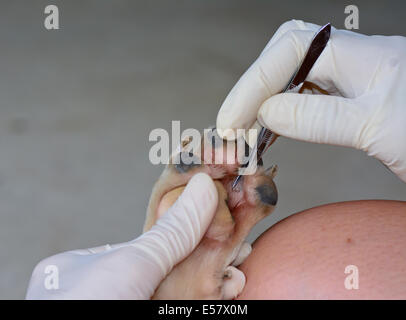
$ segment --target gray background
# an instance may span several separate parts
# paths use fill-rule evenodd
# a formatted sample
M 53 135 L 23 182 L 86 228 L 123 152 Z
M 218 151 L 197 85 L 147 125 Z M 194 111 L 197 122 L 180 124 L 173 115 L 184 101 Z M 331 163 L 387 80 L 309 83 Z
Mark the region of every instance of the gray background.
M 32 269 L 38 261 L 45 257 L 61 251 L 129 240 L 140 234 L 150 190 L 163 167 L 151 165 L 148 159 L 150 131 L 155 128 L 170 128 L 172 120 L 181 120 L 182 128 L 204 128 L 215 123 L 216 113 L 224 98 L 246 68 L 251 64 L 281 23 L 294 18 L 321 24 L 331 21 L 338 29 L 344 26 L 344 4 L 337 1 L 139 1 L 2 1 L 0 6 L 0 298 L 23 298 Z M 265 164 L 276 163 L 281 168 L 276 180 L 280 194 L 278 207 L 272 216 L 256 227 L 250 239 L 254 238 L 276 221 L 298 211 L 325 203 L 358 199 L 406 199 L 406 186 L 382 165 L 361 152 L 344 148 L 309 144 L 280 138 L 266 157 Z M 360 32 L 368 34 L 405 34 L 405 1 L 350 1 L 360 8 Z M 60 11 L 60 31 L 48 31 L 43 28 L 44 8 L 48 4 L 58 4 Z

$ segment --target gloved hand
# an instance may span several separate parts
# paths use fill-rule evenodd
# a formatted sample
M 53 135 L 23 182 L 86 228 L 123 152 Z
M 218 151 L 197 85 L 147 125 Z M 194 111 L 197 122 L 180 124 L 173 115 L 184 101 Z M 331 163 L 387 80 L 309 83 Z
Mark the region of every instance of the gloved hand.
M 282 24 L 253 65 L 245 72 L 224 101 L 217 118 L 217 130 L 226 138 L 232 133 L 229 129 L 258 127 L 258 123 L 283 136 L 305 141 L 353 147 L 364 151 L 380 160 L 406 183 L 406 38 L 399 36 L 367 36 L 352 32 L 333 29 L 329 42 L 306 79 L 327 91 L 331 95 L 317 95 L 293 93 L 277 94 L 283 90 L 300 64 L 313 37 L 320 26 L 293 20 Z
M 108 245 L 89 249 L 70 251 L 46 258 L 37 265 L 33 272 L 26 297 L 28 299 L 149 299 L 165 276 L 171 271 L 172 267 L 189 255 L 200 241 L 211 221 L 217 208 L 218 194 L 212 179 L 207 174 L 199 173 L 192 178 L 182 194 L 176 202 L 158 221 L 149 231 L 132 241 L 112 246 Z M 46 274 L 47 266 L 56 266 L 59 280 L 57 284 L 60 289 L 47 289 L 47 278 L 52 274 Z

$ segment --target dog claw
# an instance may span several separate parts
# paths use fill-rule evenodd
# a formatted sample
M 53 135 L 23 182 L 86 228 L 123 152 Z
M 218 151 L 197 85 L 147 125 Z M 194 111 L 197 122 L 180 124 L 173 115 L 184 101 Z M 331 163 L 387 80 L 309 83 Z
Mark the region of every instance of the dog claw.
M 238 266 L 242 264 L 252 251 L 252 246 L 248 242 L 244 242 L 241 246 L 241 247 L 237 255 L 237 256 L 232 264 L 232 265 L 237 267 Z
M 271 166 L 265 170 L 265 174 L 269 175 L 272 179 L 273 178 L 276 176 L 278 170 L 278 166 L 277 165 L 273 165 Z
M 230 277 L 226 279 L 223 288 L 223 299 L 229 300 L 232 299 L 236 298 L 242 291 L 245 285 L 246 279 L 244 273 L 232 266 L 228 266 L 230 267 L 227 267 L 225 272 L 227 272 L 232 273 Z

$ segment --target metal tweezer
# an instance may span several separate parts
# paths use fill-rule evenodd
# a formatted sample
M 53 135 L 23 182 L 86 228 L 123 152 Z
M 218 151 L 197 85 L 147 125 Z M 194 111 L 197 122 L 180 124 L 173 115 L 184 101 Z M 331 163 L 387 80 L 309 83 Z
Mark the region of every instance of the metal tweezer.
M 285 89 L 281 92 L 283 93 L 296 87 L 305 81 L 305 79 L 316 61 L 326 46 L 329 40 L 331 31 L 331 24 L 329 23 L 319 29 L 315 35 L 300 66 L 289 82 Z M 248 162 L 241 167 L 248 167 L 252 162 L 256 155 L 257 164 L 260 160 L 265 152 L 276 139 L 279 136 L 270 130 L 262 127 L 258 136 L 257 141 L 248 158 Z M 242 177 L 240 174 L 233 182 L 232 189 L 236 189 L 235 188 Z

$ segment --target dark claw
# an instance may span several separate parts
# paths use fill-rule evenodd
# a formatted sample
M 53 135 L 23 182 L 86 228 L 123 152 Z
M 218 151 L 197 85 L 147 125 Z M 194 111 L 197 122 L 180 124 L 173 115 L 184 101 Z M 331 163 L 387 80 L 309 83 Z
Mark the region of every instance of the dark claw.
M 185 173 L 192 169 L 192 168 L 200 166 L 200 162 L 198 158 L 193 155 L 193 153 L 189 152 L 182 152 L 177 156 L 176 161 L 177 162 L 174 166 L 176 170 L 180 173 Z M 186 164 L 183 159 L 184 159 L 187 158 L 188 160 Z
M 214 149 L 218 148 L 223 145 L 224 142 L 218 134 L 216 128 L 212 128 L 210 132 L 208 132 L 208 136 L 207 137 L 211 142 L 212 148 Z
M 256 190 L 260 198 L 261 202 L 262 202 L 269 205 L 275 206 L 277 202 L 278 198 L 278 194 L 276 189 L 275 187 L 268 184 L 266 184 L 256 187 Z

